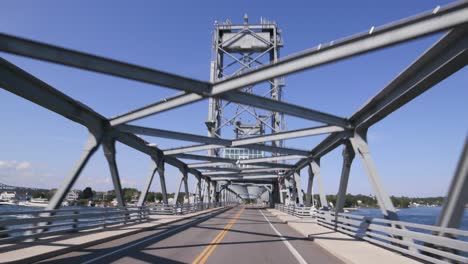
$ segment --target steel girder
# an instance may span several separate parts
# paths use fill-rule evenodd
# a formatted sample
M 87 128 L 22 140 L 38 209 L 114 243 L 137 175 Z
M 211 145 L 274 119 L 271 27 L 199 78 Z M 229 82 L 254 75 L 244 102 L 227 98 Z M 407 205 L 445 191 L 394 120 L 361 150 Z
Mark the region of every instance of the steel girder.
M 251 144 L 261 143 L 285 139 L 299 138 L 304 137 L 324 134 L 338 132 L 345 130 L 341 127 L 335 126 L 324 126 L 316 127 L 280 132 L 268 135 L 255 136 L 247 138 L 232 140 L 197 135 L 186 133 L 138 126 L 130 125 L 121 125 L 116 127 L 123 132 L 132 133 L 142 135 L 166 138 L 186 141 L 197 142 L 216 145 L 224 145 L 227 147 L 234 147 L 243 146 Z
M 306 156 L 309 154 L 307 151 L 298 149 L 280 147 L 276 147 L 267 145 L 259 144 L 250 144 L 246 145 L 242 145 L 242 148 L 260 150 L 269 152 L 289 154 L 292 155 L 299 155 Z M 164 155 L 171 155 L 189 152 L 195 152 L 204 150 L 208 150 L 222 148 L 226 147 L 225 145 L 205 144 L 200 145 L 196 145 L 185 147 L 176 148 L 164 150 Z
M 200 160 L 211 161 L 205 164 L 208 164 L 212 162 L 228 163 L 247 164 L 256 164 L 264 162 L 271 162 L 287 160 L 296 160 L 301 158 L 304 156 L 296 155 L 287 155 L 267 157 L 259 158 L 235 160 L 236 159 L 231 159 L 219 157 L 213 157 L 201 155 L 187 154 L 181 154 L 168 155 L 170 156 L 182 159 Z
M 467 38 L 468 26 L 452 30 L 443 37 L 412 64 L 393 81 L 373 98 L 350 118 L 351 123 L 358 129 L 365 130 L 374 123 L 382 119 L 394 111 L 429 89 L 447 77 L 464 67 L 468 61 L 468 36 Z M 333 133 L 312 150 L 310 157 L 319 158 L 343 143 L 345 139 L 352 135 L 348 131 Z M 284 175 L 288 177 L 296 171 L 300 170 L 306 166 L 310 159 L 301 159 L 295 164 L 296 168 L 288 173 Z

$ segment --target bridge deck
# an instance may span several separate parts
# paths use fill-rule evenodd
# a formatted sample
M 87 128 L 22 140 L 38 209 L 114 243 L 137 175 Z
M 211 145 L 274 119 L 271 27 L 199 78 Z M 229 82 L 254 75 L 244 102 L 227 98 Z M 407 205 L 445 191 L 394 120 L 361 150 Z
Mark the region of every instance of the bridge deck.
M 273 216 L 263 209 L 237 207 L 208 218 L 187 219 L 164 227 L 138 233 L 97 245 L 78 250 L 49 259 L 43 261 L 43 263 L 136 263 L 289 263 L 343 263 L 342 261 Z

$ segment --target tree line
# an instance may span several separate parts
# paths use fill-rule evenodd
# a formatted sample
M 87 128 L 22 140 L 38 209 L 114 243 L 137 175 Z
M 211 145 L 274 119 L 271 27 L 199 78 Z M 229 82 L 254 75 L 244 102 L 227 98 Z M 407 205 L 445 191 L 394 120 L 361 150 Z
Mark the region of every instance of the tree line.
M 418 197 L 396 196 L 391 196 L 391 199 L 395 207 L 400 208 L 407 208 L 411 206 L 409 205 L 415 204 L 435 206 L 441 206 L 445 197 L 440 196 L 436 197 Z M 372 195 L 367 195 L 359 194 L 355 195 L 351 194 L 346 194 L 345 198 L 344 207 L 378 207 L 378 203 L 376 197 Z M 335 206 L 337 201 L 337 195 L 326 195 L 327 201 Z M 319 195 L 314 195 L 314 199 L 319 202 Z

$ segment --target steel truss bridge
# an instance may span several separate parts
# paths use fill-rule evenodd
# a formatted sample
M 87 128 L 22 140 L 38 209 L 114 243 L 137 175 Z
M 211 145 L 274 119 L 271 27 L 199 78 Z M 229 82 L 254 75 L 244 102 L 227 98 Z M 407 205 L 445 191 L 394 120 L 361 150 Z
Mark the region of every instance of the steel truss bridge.
M 321 206 L 328 206 L 320 177 L 320 159 L 340 146 L 343 150 L 343 164 L 336 204 L 326 224 L 337 229 L 343 208 L 351 165 L 357 155 L 363 164 L 381 210 L 387 221 L 385 225 L 397 230 L 405 230 L 405 224 L 399 221 L 398 213 L 383 185 L 378 169 L 373 160 L 367 138 L 367 132 L 371 127 L 448 77 L 465 67 L 468 61 L 468 2 L 464 1 L 443 7 L 437 7 L 431 12 L 377 27 L 373 27 L 367 32 L 317 46 L 297 54 L 279 59 L 273 63 L 245 71 L 241 74 L 212 81 L 201 81 L 100 56 L 6 34 L 0 34 L 0 51 L 30 58 L 177 90 L 182 92 L 171 97 L 110 118 L 104 116 L 48 84 L 5 59 L 0 58 L 0 87 L 60 115 L 87 128 L 90 132 L 82 153 L 71 172 L 65 179 L 47 206 L 47 210 L 58 209 L 89 160 L 101 145 L 110 170 L 118 204 L 123 209 L 125 205 L 116 159 L 115 143 L 119 142 L 149 156 L 151 168 L 138 203 L 142 207 L 156 172 L 162 191 L 164 204 L 168 204 L 165 174 L 165 164 L 170 164 L 180 171 L 176 193 L 175 202 L 184 184 L 185 193 L 189 196 L 188 177 L 195 177 L 197 182 L 196 193 L 197 200 L 204 204 L 240 201 L 242 196 L 233 189 L 231 185 L 262 186 L 262 192 L 257 195 L 268 201 L 271 207 L 280 204 L 291 207 L 279 209 L 297 215 L 297 207 L 311 207 L 313 182 L 317 184 Z M 319 67 L 435 34 L 445 32 L 443 36 L 385 87 L 350 116 L 339 116 L 246 92 L 240 89 L 266 81 Z M 277 113 L 322 123 L 324 125 L 237 139 L 224 138 L 217 136 L 205 136 L 129 124 L 133 121 L 166 112 L 188 104 L 210 99 L 220 99 Z M 464 233 L 457 232 L 468 198 L 468 145 L 466 141 L 436 226 L 432 227 L 433 236 L 448 239 Z M 409 242 L 416 237 L 405 238 L 393 234 L 391 244 L 401 239 L 406 246 L 391 248 L 427 261 L 436 262 L 452 258 L 460 262 L 467 259 L 449 255 L 466 248 L 466 244 L 448 243 L 458 250 L 447 250 L 440 246 L 435 246 L 439 255 L 431 257 L 421 253 L 421 245 Z M 204 150 L 215 150 L 232 147 L 267 151 L 273 155 L 260 158 L 237 160 L 218 156 L 192 154 Z M 328 135 L 323 141 L 309 149 L 296 149 L 264 143 L 297 138 L 310 137 L 323 134 Z M 140 135 L 158 138 L 166 138 L 189 142 L 187 146 L 168 149 L 161 149 L 142 139 Z M 308 183 L 306 187 L 306 200 L 302 201 L 300 173 L 304 169 L 308 169 Z M 296 161 L 290 164 L 280 162 L 285 160 Z M 342 232 L 351 232 L 345 227 L 341 226 Z M 425 250 L 432 247 L 426 241 Z

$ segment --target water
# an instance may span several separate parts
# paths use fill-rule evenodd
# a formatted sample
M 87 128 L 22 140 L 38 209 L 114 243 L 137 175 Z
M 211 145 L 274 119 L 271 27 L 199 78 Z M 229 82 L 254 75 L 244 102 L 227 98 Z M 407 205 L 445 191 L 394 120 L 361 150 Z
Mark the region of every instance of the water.
M 409 222 L 428 225 L 435 225 L 442 208 L 440 207 L 415 207 L 411 208 L 400 209 L 398 213 L 401 221 L 405 222 Z M 350 213 L 363 216 L 374 218 L 383 218 L 383 214 L 381 213 L 380 209 L 376 208 L 360 208 L 359 211 L 354 211 Z M 465 209 L 463 217 L 461 222 L 460 229 L 464 230 L 468 230 L 468 210 Z

